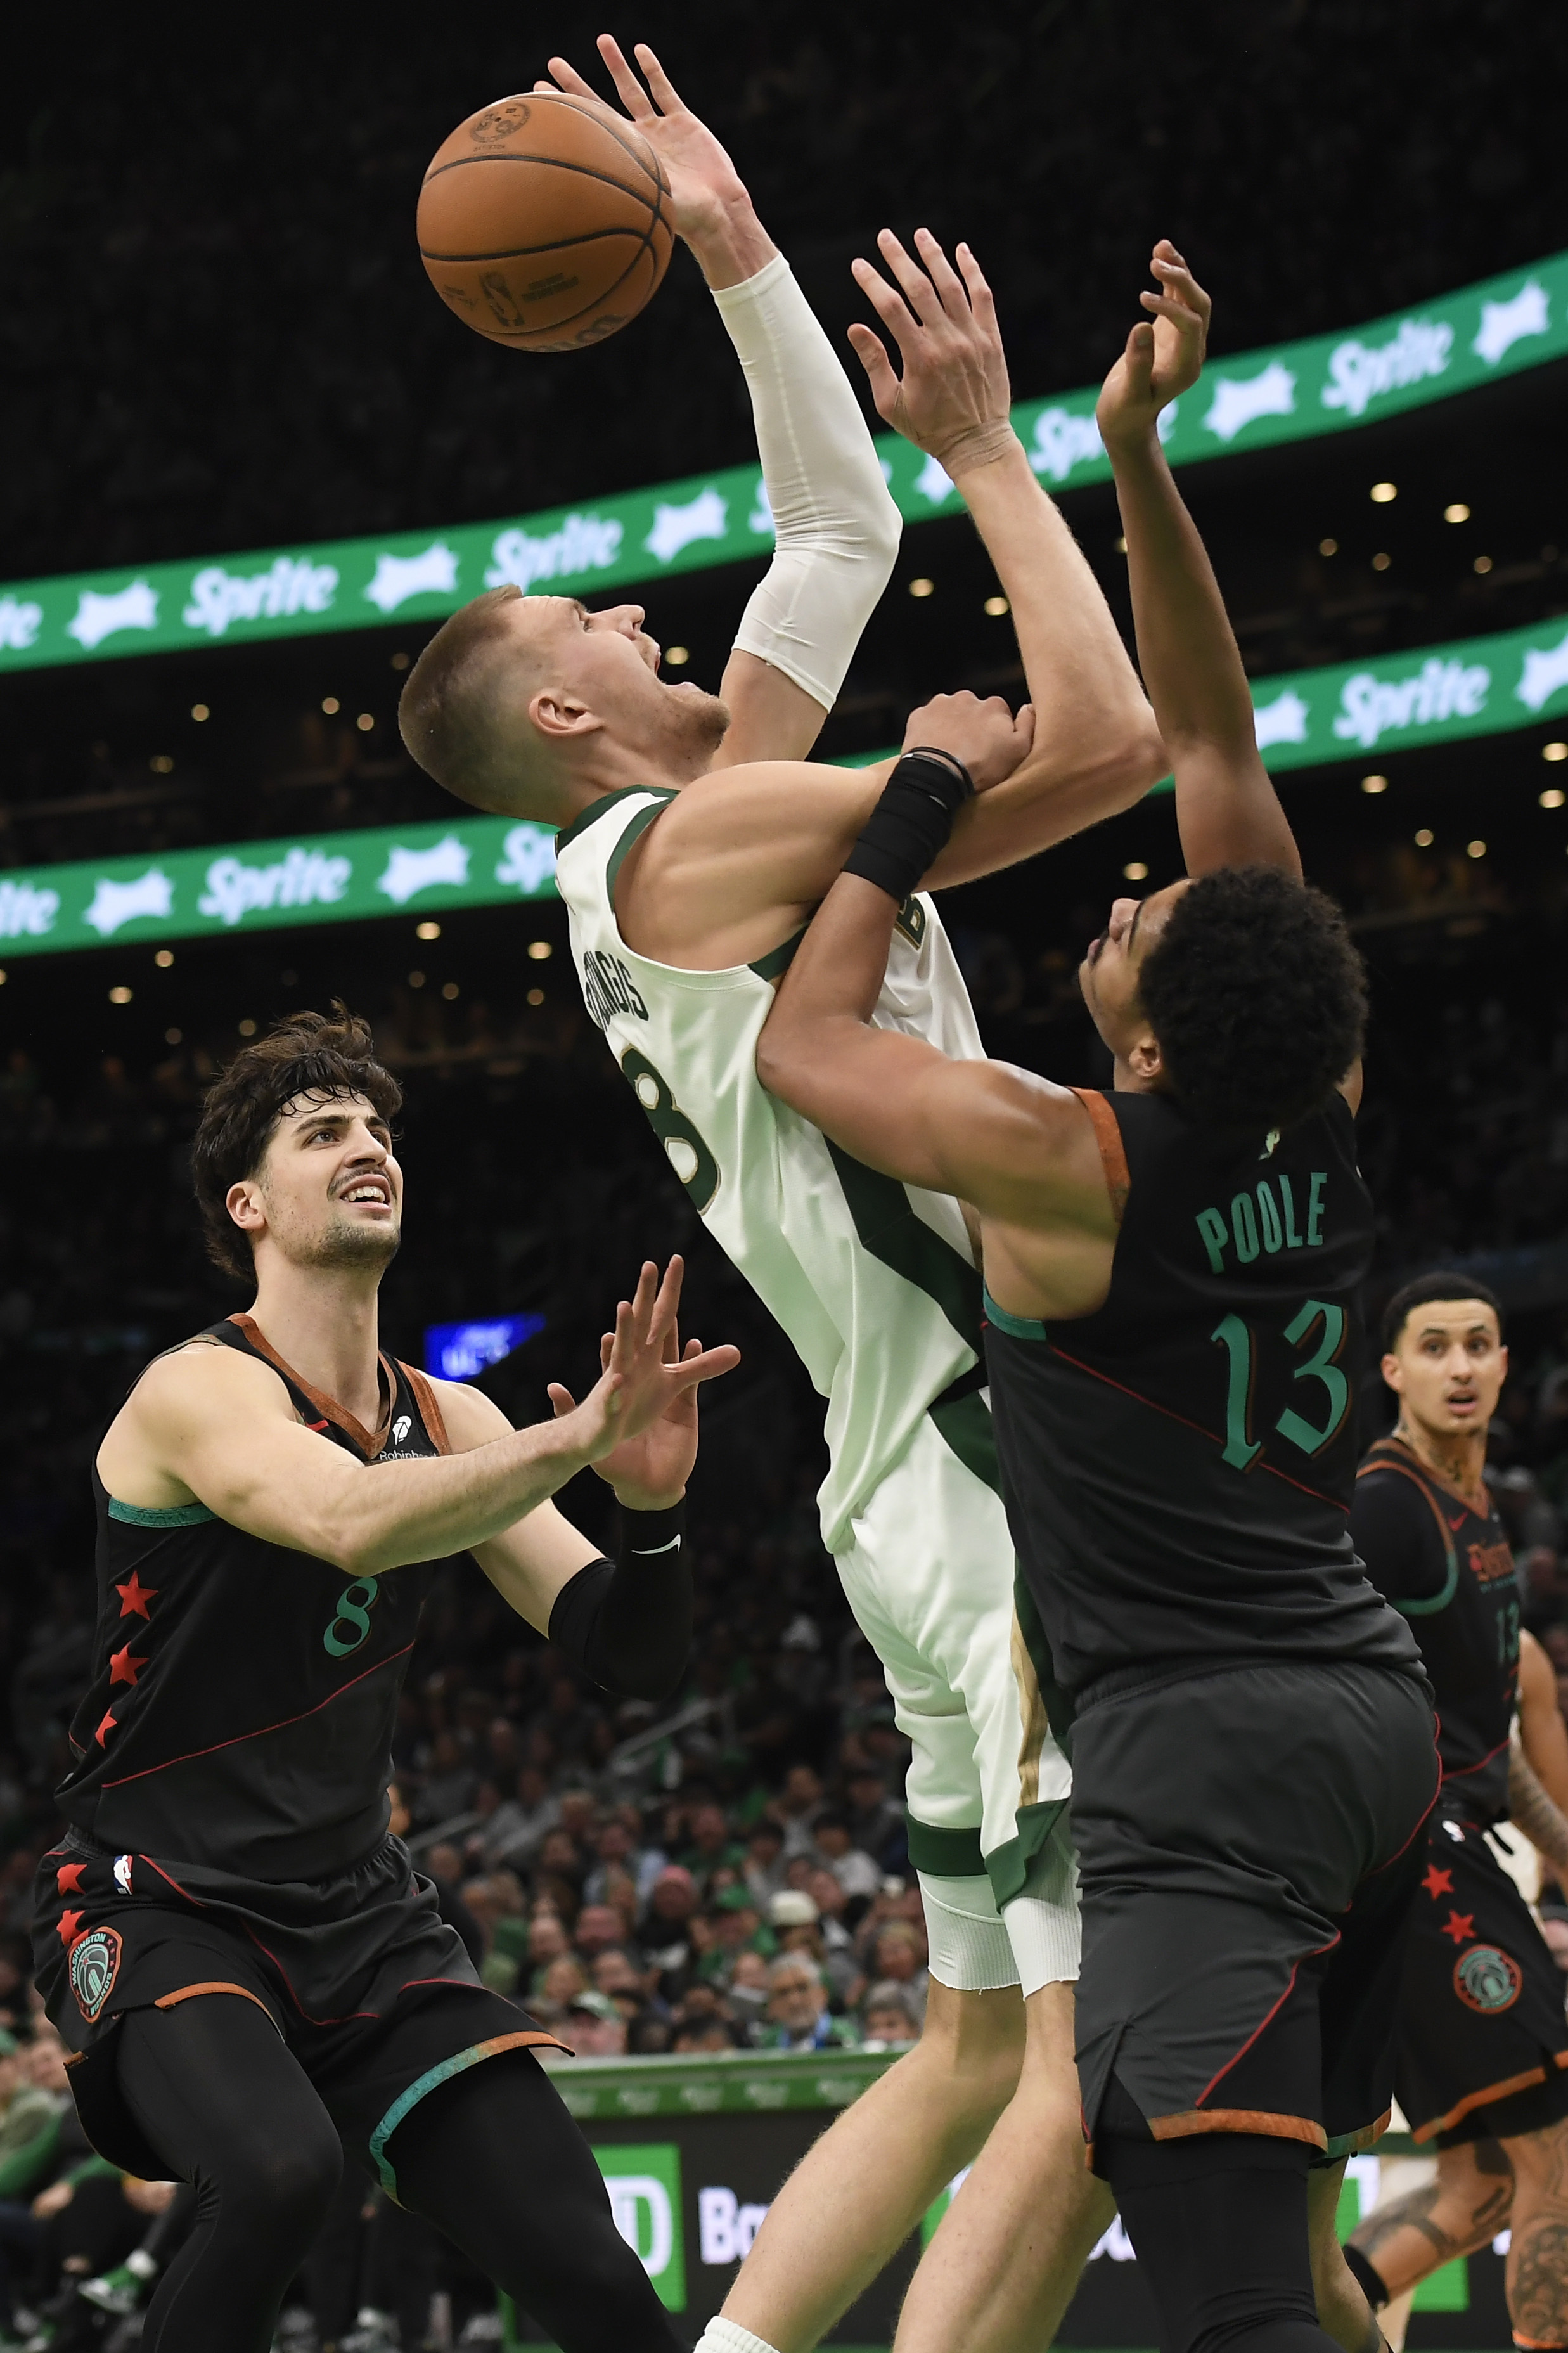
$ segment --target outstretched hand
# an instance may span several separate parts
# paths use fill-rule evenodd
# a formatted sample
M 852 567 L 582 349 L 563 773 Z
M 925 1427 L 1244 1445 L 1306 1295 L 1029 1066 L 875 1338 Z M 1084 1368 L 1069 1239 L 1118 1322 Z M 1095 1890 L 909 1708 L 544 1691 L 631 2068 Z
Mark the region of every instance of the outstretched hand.
M 690 244 L 720 229 L 731 207 L 746 202 L 746 190 L 731 158 L 715 135 L 681 100 L 651 47 L 640 42 L 634 47 L 641 80 L 613 37 L 603 34 L 595 44 L 626 110 L 625 119 L 600 99 L 582 75 L 561 57 L 549 59 L 549 79 L 542 78 L 533 85 L 538 91 L 560 90 L 587 102 L 614 122 L 628 118 L 658 156 L 669 182 L 675 229 Z
M 695 1461 L 698 1440 L 698 1385 L 731 1370 L 740 1361 L 740 1351 L 729 1344 L 705 1351 L 695 1338 L 681 1347 L 677 1320 L 684 1267 L 678 1254 L 672 1257 L 661 1283 L 655 1264 L 645 1261 L 632 1301 L 618 1303 L 615 1333 L 603 1336 L 601 1377 L 579 1407 L 565 1386 L 552 1382 L 548 1390 L 558 1421 L 575 1420 L 573 1440 L 629 1509 L 658 1509 L 679 1499 Z
M 1096 422 L 1108 451 L 1140 444 L 1153 431 L 1160 411 L 1197 381 L 1204 363 L 1212 304 L 1170 239 L 1161 239 L 1154 248 L 1150 269 L 1159 282 L 1158 292 L 1142 291 L 1139 301 L 1154 316 L 1131 329 L 1125 350 L 1108 374 L 1097 406 Z
M 971 250 L 963 242 L 955 248 L 956 271 L 935 237 L 923 227 L 915 233 L 918 263 L 889 229 L 879 233 L 879 248 L 893 284 L 864 259 L 852 263 L 853 274 L 897 345 L 904 370 L 900 380 L 879 335 L 864 324 L 851 324 L 848 337 L 868 376 L 874 405 L 882 419 L 942 465 L 952 478 L 1003 453 L 1011 441 L 1009 377 L 991 291 Z

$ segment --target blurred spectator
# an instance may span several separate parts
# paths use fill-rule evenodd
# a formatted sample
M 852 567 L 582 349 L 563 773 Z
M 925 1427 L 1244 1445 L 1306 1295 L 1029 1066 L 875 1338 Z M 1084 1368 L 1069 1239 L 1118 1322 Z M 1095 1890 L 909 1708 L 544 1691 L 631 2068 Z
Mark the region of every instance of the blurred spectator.
M 783 1883 L 784 1866 L 783 1860 L 784 1834 L 778 1822 L 765 1818 L 752 1827 L 746 1844 L 743 1877 L 759 1910 L 763 1909 Z
M 620 2009 L 606 1996 L 589 1988 L 566 2000 L 561 2036 L 577 2057 L 619 2057 L 626 2053 L 627 2022 Z
M 786 2050 L 806 2050 L 854 2043 L 856 2038 L 852 2026 L 833 2017 L 828 2008 L 824 1978 L 816 1962 L 806 1955 L 789 1953 L 774 1958 L 768 1971 L 768 2001 L 763 2021 L 752 2038 L 759 2047 Z
M 905 1986 L 923 2024 L 928 1982 L 923 1934 L 908 1921 L 894 1920 L 879 1926 L 870 1944 L 868 1966 L 870 1976 L 879 1982 L 892 1981 Z
M 738 1955 L 731 1970 L 728 1989 L 729 2005 L 742 2030 L 753 2029 L 761 2021 L 766 2009 L 769 1995 L 768 1965 L 760 1952 L 749 1951 Z
M 910 1986 L 893 1979 L 884 1979 L 872 1984 L 864 1994 L 859 2009 L 862 2047 L 874 2050 L 900 2051 L 910 2047 L 921 2038 L 923 2012 L 911 1997 Z
M 778 1797 L 772 1801 L 767 1810 L 781 1829 L 784 1842 L 783 1852 L 786 1861 L 797 1854 L 808 1854 L 812 1849 L 814 1826 L 823 1809 L 823 1794 L 820 1778 L 809 1765 L 799 1764 L 790 1767 Z
M 903 1810 L 890 1799 L 883 1775 L 868 1767 L 855 1770 L 847 1778 L 847 1828 L 853 1846 L 867 1854 L 882 1873 L 895 1873 L 907 1867 L 907 1837 Z
M 815 1831 L 816 1849 L 826 1869 L 833 1874 L 847 1899 L 866 1899 L 875 1894 L 883 1874 L 880 1866 L 864 1849 L 855 1844 L 849 1819 L 843 1811 L 826 1810 L 818 1817 Z

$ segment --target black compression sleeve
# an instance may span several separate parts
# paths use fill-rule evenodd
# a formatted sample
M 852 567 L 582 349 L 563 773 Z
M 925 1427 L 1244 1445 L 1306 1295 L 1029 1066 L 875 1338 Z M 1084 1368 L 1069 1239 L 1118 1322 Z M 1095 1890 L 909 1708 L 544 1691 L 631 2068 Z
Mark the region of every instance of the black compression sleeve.
M 690 1572 L 684 1542 L 684 1507 L 680 1504 L 665 1512 L 622 1512 L 622 1537 L 615 1562 L 603 1558 L 587 1563 L 558 1593 L 549 1620 L 549 1639 L 600 1685 L 619 1696 L 662 1700 L 672 1694 L 685 1668 L 691 1643 L 693 1603 Z
M 974 790 L 967 770 L 953 755 L 933 749 L 919 748 L 902 753 L 846 864 L 845 871 L 861 876 L 885 891 L 900 904 L 910 896 L 948 840 L 955 814 Z

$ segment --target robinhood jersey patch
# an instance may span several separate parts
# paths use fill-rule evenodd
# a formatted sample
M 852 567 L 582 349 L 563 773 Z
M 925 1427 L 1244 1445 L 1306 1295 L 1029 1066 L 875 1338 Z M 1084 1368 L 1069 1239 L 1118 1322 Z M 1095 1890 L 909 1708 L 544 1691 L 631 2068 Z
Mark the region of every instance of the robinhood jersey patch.
M 96 2023 L 115 1984 L 121 1962 L 122 1944 L 120 1933 L 111 1927 L 102 1926 L 84 1932 L 72 1945 L 69 1959 L 69 1981 L 82 2014 L 89 2024 Z

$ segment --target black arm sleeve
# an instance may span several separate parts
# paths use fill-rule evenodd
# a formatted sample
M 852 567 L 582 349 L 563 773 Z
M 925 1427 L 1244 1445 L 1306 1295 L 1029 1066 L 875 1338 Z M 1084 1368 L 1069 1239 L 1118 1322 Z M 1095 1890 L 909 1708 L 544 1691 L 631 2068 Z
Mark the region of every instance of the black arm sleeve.
M 1356 1552 L 1366 1567 L 1370 1582 L 1394 1605 L 1433 1599 L 1443 1591 L 1447 1575 L 1447 1555 L 1426 1493 L 1398 1471 L 1377 1469 L 1357 1478 L 1351 1511 L 1351 1531 Z
M 585 1565 L 558 1593 L 549 1620 L 548 1638 L 601 1686 L 619 1696 L 663 1701 L 673 1694 L 686 1666 L 692 1638 L 693 1599 L 690 1572 L 684 1544 L 684 1506 L 679 1505 L 660 1513 L 622 1513 L 622 1533 L 616 1560 L 600 1558 Z

